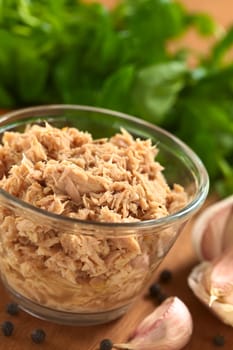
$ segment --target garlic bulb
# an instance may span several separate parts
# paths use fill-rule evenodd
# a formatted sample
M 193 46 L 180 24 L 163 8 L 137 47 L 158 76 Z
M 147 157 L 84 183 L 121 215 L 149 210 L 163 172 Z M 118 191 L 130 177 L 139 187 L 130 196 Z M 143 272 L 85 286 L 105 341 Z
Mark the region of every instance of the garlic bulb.
M 114 344 L 114 347 L 118 349 L 139 350 L 175 350 L 183 348 L 187 343 L 191 337 L 193 326 L 191 315 L 187 307 L 181 300 L 176 297 L 171 297 L 167 299 L 139 324 L 130 342 L 126 344 Z
M 232 196 L 211 206 L 204 211 L 197 220 L 194 226 L 192 234 L 194 246 L 200 259 L 205 261 L 193 269 L 188 278 L 188 284 L 196 296 L 214 313 L 226 324 L 233 326 L 233 237 L 233 196 Z
M 232 235 L 233 227 L 233 195 L 226 199 L 216 203 L 217 204 L 212 205 L 205 210 L 203 212 L 198 218 L 193 228 L 192 234 L 193 242 L 194 247 L 201 261 L 202 260 L 211 260 L 217 257 L 230 246 L 233 246 L 233 233 Z
M 213 312 L 225 323 L 229 325 L 233 326 L 233 254 L 233 247 L 223 255 L 212 262 L 205 261 L 194 268 L 190 275 L 188 279 L 188 283 L 190 287 L 193 291 L 196 296 L 205 304 L 210 307 Z

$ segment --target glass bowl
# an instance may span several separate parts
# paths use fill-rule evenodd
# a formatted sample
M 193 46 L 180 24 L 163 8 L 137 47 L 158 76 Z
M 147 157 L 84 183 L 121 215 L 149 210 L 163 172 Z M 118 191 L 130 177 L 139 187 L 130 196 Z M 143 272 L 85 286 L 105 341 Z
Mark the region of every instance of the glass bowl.
M 153 144 L 158 145 L 160 151 L 156 159 L 165 167 L 164 174 L 169 185 L 177 183 L 183 186 L 188 196 L 188 203 L 177 212 L 161 218 L 137 222 L 119 223 L 99 222 L 80 220 L 55 214 L 33 206 L 0 189 L 0 267 L 3 284 L 22 309 L 37 317 L 62 324 L 85 325 L 104 323 L 117 318 L 124 314 L 139 295 L 146 283 L 166 255 L 178 236 L 184 224 L 202 205 L 207 195 L 209 183 L 207 173 L 202 163 L 195 153 L 176 137 L 162 129 L 139 119 L 113 111 L 85 106 L 71 105 L 50 105 L 28 108 L 8 113 L 0 118 L 0 131 L 1 139 L 5 131 L 23 131 L 28 124 L 40 124 L 46 121 L 59 128 L 74 127 L 91 133 L 94 138 L 105 138 L 114 135 L 123 127 L 136 138 L 151 139 Z M 66 251 L 60 242 L 65 236 L 78 241 L 75 259 Z M 90 265 L 98 264 L 99 260 L 102 267 L 98 273 L 90 274 Z M 54 256 L 52 265 L 47 263 L 46 246 Z

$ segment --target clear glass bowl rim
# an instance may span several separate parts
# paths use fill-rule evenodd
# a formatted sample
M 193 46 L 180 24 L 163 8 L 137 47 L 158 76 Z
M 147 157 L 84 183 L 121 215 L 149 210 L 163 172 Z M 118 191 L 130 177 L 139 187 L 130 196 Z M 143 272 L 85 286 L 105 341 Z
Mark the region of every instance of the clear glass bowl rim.
M 170 139 L 180 147 L 180 148 L 189 158 L 199 173 L 199 179 L 196 178 L 198 184 L 198 188 L 195 196 L 190 203 L 179 211 L 162 218 L 135 222 L 114 223 L 106 222 L 97 222 L 86 220 L 80 220 L 59 215 L 36 207 L 16 197 L 1 189 L 0 190 L 0 197 L 2 196 L 8 203 L 44 218 L 54 220 L 60 224 L 71 225 L 83 225 L 102 228 L 117 228 L 123 230 L 134 229 L 140 229 L 158 228 L 162 226 L 170 225 L 178 221 L 182 221 L 194 214 L 200 207 L 206 199 L 209 189 L 209 179 L 208 174 L 204 165 L 200 159 L 193 150 L 178 138 L 166 130 L 146 121 L 124 113 L 108 109 L 83 105 L 63 104 L 54 104 L 50 105 L 43 105 L 18 109 L 14 111 L 3 114 L 0 118 L 0 128 L 7 125 L 7 122 L 14 117 L 26 117 L 33 116 L 33 113 L 45 112 L 53 112 L 53 113 L 65 111 L 94 112 L 118 117 L 122 119 L 131 121 L 139 125 L 146 127 L 159 133 Z

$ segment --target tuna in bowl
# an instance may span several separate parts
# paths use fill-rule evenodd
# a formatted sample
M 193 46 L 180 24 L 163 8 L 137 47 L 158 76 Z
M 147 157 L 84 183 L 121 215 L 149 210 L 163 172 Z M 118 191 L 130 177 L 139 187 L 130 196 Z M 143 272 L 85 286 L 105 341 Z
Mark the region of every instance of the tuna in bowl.
M 2 280 L 8 291 L 23 309 L 38 317 L 63 324 L 87 325 L 107 322 L 124 314 L 141 291 L 176 239 L 186 221 L 200 208 L 208 193 L 208 176 L 202 162 L 188 147 L 175 137 L 160 128 L 133 117 L 112 111 L 85 106 L 65 105 L 51 105 L 24 109 L 6 114 L 0 120 L 1 145 L 0 150 L 1 177 L 0 182 L 0 265 Z

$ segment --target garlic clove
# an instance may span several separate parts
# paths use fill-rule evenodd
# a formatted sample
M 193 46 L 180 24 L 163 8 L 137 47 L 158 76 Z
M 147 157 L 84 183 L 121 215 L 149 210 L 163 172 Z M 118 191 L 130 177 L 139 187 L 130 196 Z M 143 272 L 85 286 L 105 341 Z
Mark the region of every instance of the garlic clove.
M 230 246 L 233 246 L 233 235 L 229 232 L 232 231 L 232 227 L 233 199 L 233 195 L 224 200 L 220 201 L 204 210 L 202 214 L 198 218 L 195 223 L 193 227 L 192 234 L 193 244 L 198 256 L 202 260 L 212 260 L 221 254 L 224 250 Z
M 190 287 L 194 293 L 199 299 L 201 301 L 210 308 L 210 310 L 214 313 L 225 323 L 229 325 L 233 326 L 233 271 L 232 267 L 233 261 L 233 249 L 231 249 L 213 262 L 204 262 L 195 267 L 191 273 L 188 278 L 188 283 Z
M 138 350 L 172 350 L 179 349 L 185 346 L 191 337 L 193 325 L 191 314 L 185 304 L 177 297 L 171 297 L 167 299 L 139 324 L 130 342 L 126 344 L 114 344 L 115 347 L 119 349 Z
M 210 295 L 215 297 L 217 301 L 221 299 L 225 302 L 233 304 L 233 268 L 232 270 L 233 262 L 233 249 L 231 249 L 220 257 L 212 263 L 212 268 L 209 275 L 208 279 L 209 285 Z
M 231 211 L 228 217 L 228 219 L 226 223 L 224 231 L 223 244 L 223 249 L 225 250 L 229 248 L 230 246 L 233 247 L 233 204 L 231 207 Z

